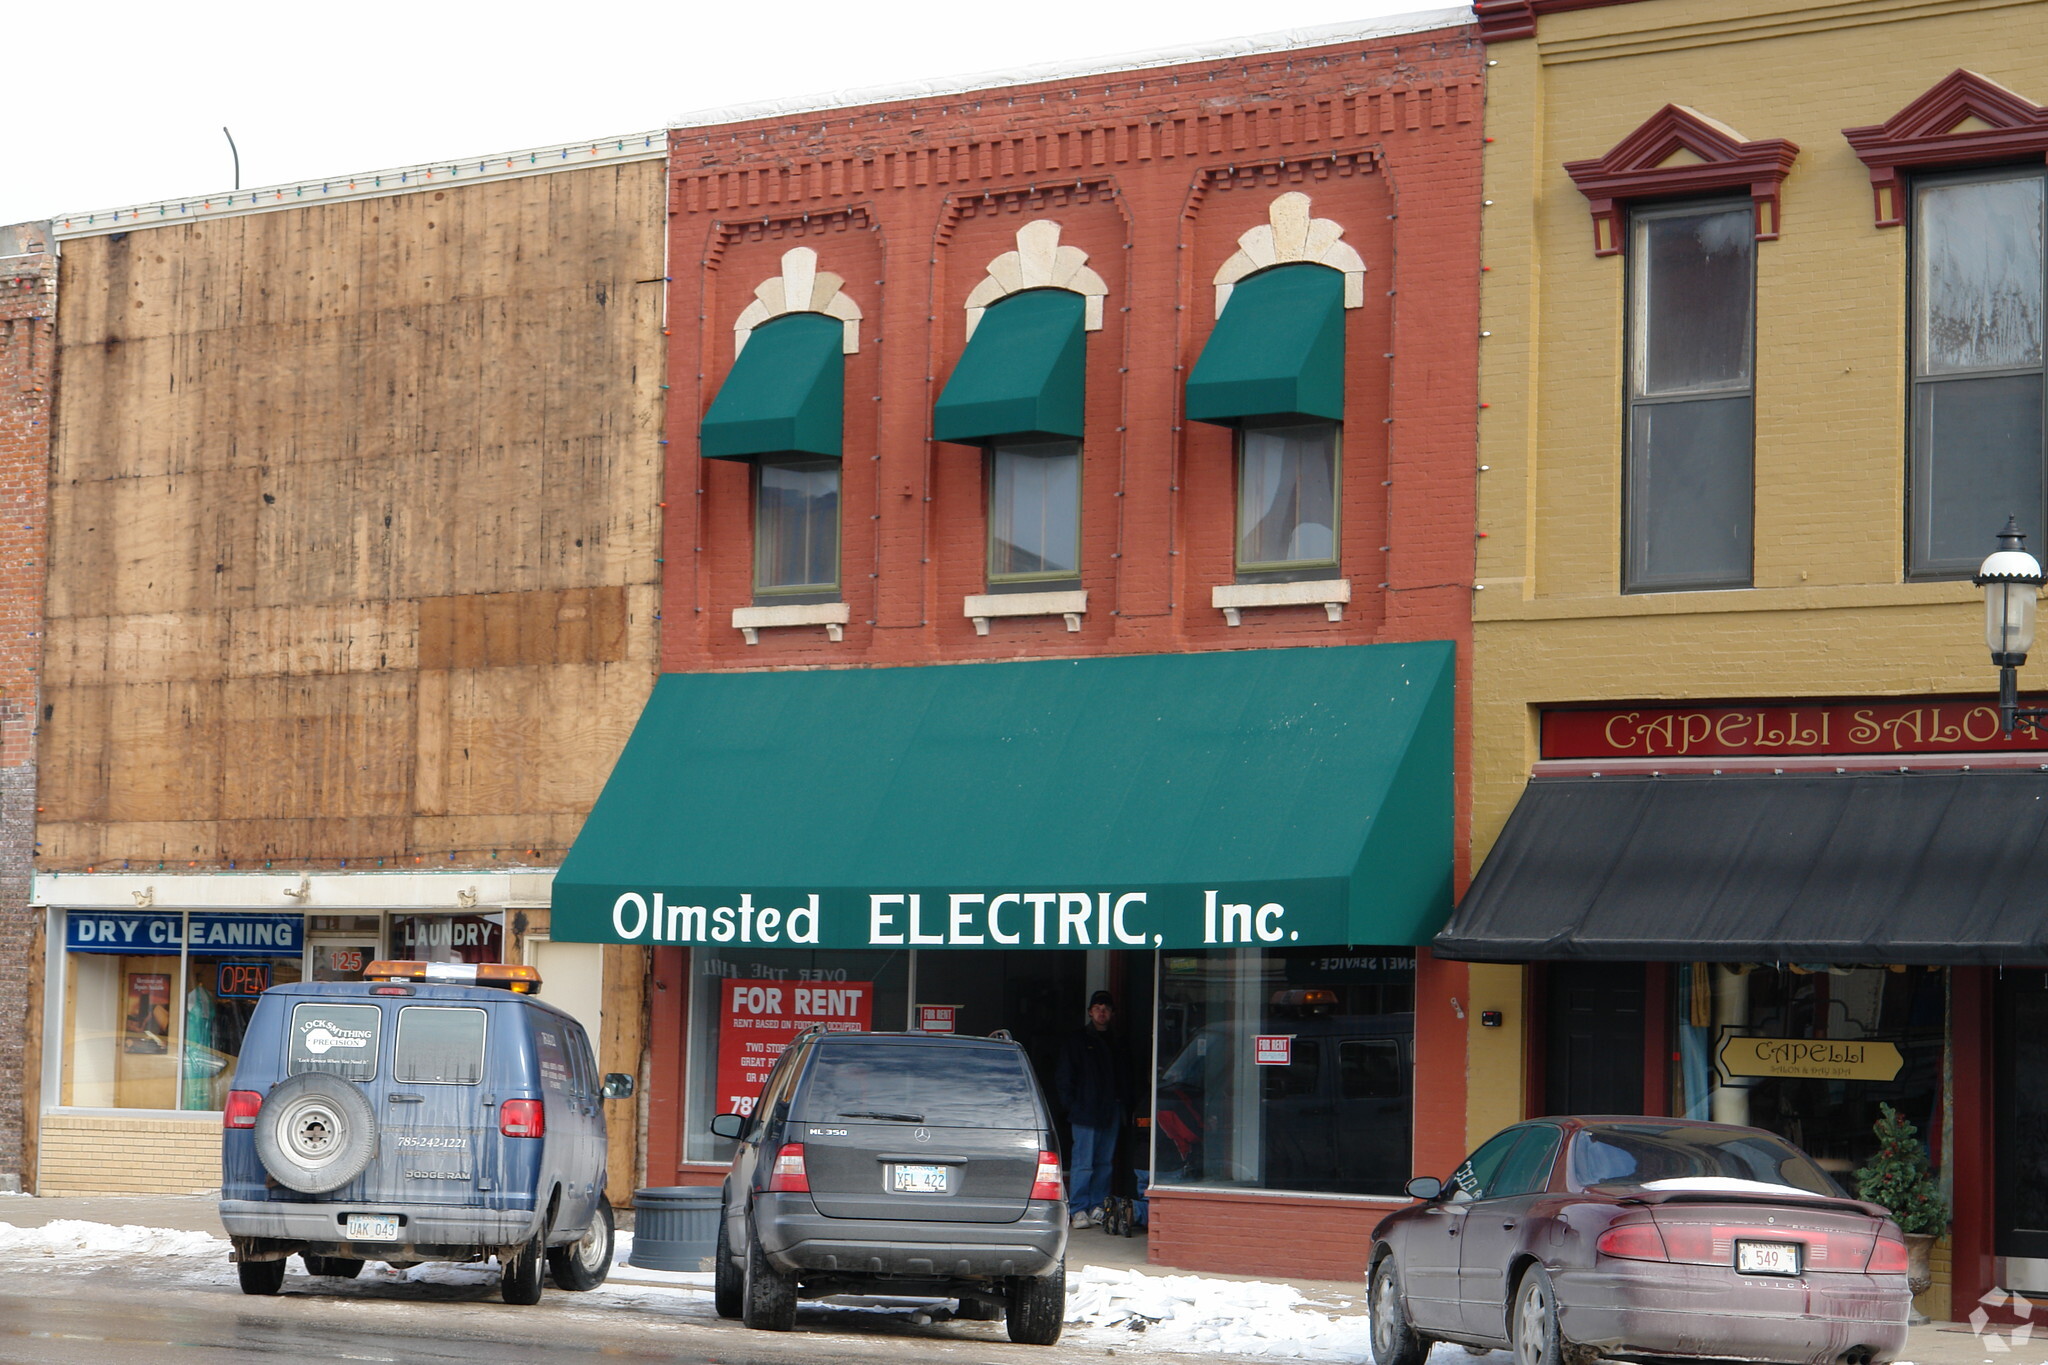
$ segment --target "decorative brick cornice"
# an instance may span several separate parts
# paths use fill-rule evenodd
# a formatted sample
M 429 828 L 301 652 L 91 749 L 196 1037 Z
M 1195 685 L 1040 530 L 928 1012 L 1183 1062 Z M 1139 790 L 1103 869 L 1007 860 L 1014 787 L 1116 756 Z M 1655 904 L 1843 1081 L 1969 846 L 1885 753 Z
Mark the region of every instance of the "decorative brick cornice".
M 1536 35 L 1540 15 L 1632 3 L 1636 0 L 1473 0 L 1473 6 L 1482 41 L 1488 44 L 1532 37 Z
M 1905 205 L 1900 172 L 1905 169 L 1978 165 L 1992 162 L 2048 159 L 2048 110 L 1978 73 L 1959 68 L 1880 125 L 1843 129 L 1844 136 L 1868 168 L 1873 187 L 1874 215 L 1878 228 L 1903 224 Z
M 1746 190 L 1753 201 L 1756 240 L 1777 240 L 1780 222 L 1779 190 L 1800 148 L 1786 139 L 1745 140 L 1735 130 L 1692 109 L 1668 104 L 1600 158 L 1569 162 L 1563 167 L 1589 201 L 1594 224 L 1596 256 L 1616 255 L 1624 250 L 1622 218 L 1629 203 L 1654 199 L 1702 196 L 1719 191 Z

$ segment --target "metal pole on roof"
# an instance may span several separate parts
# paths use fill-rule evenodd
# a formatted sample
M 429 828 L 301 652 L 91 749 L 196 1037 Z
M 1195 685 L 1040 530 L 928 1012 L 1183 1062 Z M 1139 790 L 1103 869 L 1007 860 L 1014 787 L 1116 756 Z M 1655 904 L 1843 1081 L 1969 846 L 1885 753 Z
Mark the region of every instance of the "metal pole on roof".
M 228 142 L 233 156 L 234 176 L 233 188 L 238 191 L 240 178 L 239 153 L 231 134 L 225 125 L 222 130 Z

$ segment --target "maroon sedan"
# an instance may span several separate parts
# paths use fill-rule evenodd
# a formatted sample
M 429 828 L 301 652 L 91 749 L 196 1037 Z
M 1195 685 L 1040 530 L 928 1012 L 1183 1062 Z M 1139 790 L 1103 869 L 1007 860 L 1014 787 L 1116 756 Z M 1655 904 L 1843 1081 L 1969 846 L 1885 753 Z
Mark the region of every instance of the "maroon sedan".
M 1910 1306 L 1905 1241 L 1881 1207 L 1848 1197 L 1811 1158 L 1775 1135 L 1749 1128 L 1686 1120 L 1640 1117 L 1546 1118 L 1510 1127 L 1481 1146 L 1444 1182 L 1424 1177 L 1409 1182 L 1408 1193 L 1423 1202 L 1387 1216 L 1376 1229 L 1369 1273 L 1373 1353 L 1378 1365 L 1421 1365 L 1434 1341 L 1514 1350 L 1518 1365 L 1561 1365 L 1595 1355 L 1644 1361 L 1673 1358 L 1780 1362 L 1784 1365 L 1884 1365 L 1903 1348 Z

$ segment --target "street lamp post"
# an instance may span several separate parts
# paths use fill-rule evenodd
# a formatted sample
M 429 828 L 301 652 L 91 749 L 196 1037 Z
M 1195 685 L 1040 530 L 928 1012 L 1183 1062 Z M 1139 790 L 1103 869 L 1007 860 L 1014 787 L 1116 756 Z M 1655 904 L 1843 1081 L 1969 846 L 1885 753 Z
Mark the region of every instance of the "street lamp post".
M 1998 549 L 1984 560 L 1973 582 L 1986 590 L 1986 639 L 1994 665 L 1999 669 L 1999 703 L 2002 732 L 2009 737 L 2019 727 L 2038 737 L 2048 730 L 2048 709 L 2022 708 L 2018 705 L 2017 669 L 2024 664 L 2034 641 L 2039 592 L 2044 580 L 2041 565 L 2024 547 L 2025 536 L 2017 526 L 2016 517 L 2009 517 L 2007 527 L 1997 535 Z

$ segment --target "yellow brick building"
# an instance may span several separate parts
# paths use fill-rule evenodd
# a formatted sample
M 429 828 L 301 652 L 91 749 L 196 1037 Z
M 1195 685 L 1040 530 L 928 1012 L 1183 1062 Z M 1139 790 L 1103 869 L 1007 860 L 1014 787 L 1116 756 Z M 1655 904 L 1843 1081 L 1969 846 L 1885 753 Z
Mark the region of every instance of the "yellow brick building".
M 1959 562 L 1991 551 L 2008 499 L 2039 551 L 2040 220 L 2038 206 L 2048 116 L 2048 4 L 2041 0 L 1483 0 L 1476 8 L 1489 41 L 1472 819 L 1473 890 L 1440 943 L 1471 966 L 1469 1135 L 1474 1145 L 1505 1124 L 1601 1089 L 1564 1073 L 1641 1076 L 1643 1108 L 1790 1128 L 1850 1183 L 1876 1098 L 1910 1107 L 1942 1160 L 1954 1208 L 1958 1304 L 1995 1285 L 2048 1289 L 2048 1221 L 1990 1196 L 2001 1172 L 2048 1158 L 1997 1136 L 2032 1119 L 1988 1100 L 2027 1080 L 2037 972 L 1993 974 L 1995 965 L 2048 960 L 2040 942 L 1990 928 L 1992 907 L 2012 918 L 2048 769 L 2040 740 L 1996 737 L 1981 593 Z M 1805 1080 L 1731 1066 L 1719 1052 L 1737 1035 L 1896 1041 L 1904 1062 L 1885 1079 Z M 1574 1053 L 1572 990 L 1621 981 L 1639 1021 L 1617 1057 Z M 1822 869 L 1841 857 L 1876 871 L 1872 888 Z

